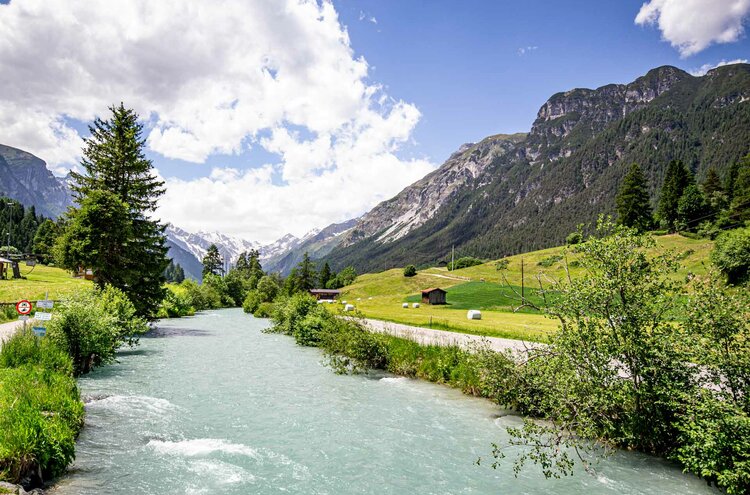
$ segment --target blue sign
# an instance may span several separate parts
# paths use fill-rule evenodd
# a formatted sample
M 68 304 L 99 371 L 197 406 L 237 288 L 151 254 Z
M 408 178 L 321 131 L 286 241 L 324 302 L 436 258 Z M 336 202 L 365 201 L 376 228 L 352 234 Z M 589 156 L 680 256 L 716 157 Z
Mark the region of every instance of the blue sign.
M 44 337 L 46 334 L 46 328 L 44 327 L 33 327 L 33 331 L 36 336 L 39 337 Z

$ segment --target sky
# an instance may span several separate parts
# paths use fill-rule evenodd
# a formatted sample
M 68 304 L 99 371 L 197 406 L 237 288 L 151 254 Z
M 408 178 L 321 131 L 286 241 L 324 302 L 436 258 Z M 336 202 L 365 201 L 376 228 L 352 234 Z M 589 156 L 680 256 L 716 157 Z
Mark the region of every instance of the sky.
M 545 1 L 287 0 L 132 0 L 117 3 L 99 0 L 0 0 L 0 142 L 32 152 L 46 161 L 53 172 L 61 176 L 79 163 L 88 125 L 96 116 L 107 118 L 108 106 L 122 101 L 141 115 L 149 158 L 167 185 L 157 216 L 190 231 L 216 231 L 267 243 L 289 232 L 296 235 L 360 215 L 440 165 L 458 146 L 496 133 L 528 132 L 540 106 L 554 93 L 574 88 L 629 82 L 656 66 L 673 65 L 698 75 L 718 65 L 750 59 L 746 29 L 750 16 L 750 0 Z

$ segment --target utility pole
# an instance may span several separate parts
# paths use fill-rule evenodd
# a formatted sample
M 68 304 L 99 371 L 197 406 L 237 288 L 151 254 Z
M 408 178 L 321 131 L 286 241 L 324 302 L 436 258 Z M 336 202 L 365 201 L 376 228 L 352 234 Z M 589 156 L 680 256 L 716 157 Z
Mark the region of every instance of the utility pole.
M 454 259 L 455 245 L 452 245 L 451 264 L 451 270 L 452 272 L 455 268 L 454 263 Z
M 12 211 L 11 209 L 14 203 L 12 201 L 8 201 L 6 204 L 8 207 L 8 238 L 6 248 L 6 254 L 8 259 L 10 259 L 10 248 L 11 238 L 12 216 Z
M 524 277 L 524 260 L 522 256 L 521 259 L 521 284 L 522 304 L 525 300 L 524 289 L 525 288 Z

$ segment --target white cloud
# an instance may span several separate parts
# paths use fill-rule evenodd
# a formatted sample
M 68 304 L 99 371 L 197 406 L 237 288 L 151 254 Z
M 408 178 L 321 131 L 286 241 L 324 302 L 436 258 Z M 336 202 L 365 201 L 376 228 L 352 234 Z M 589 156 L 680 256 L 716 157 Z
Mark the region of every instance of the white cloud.
M 749 60 L 745 59 L 735 59 L 731 61 L 723 60 L 715 64 L 705 64 L 698 68 L 690 71 L 690 74 L 697 76 L 703 76 L 709 71 L 715 68 L 727 65 L 740 64 L 747 64 Z
M 145 118 L 148 148 L 165 157 L 201 163 L 213 154 L 237 154 L 259 146 L 279 155 L 279 162 L 249 171 L 219 168 L 194 181 L 170 179 L 160 212 L 164 219 L 192 229 L 218 230 L 266 239 L 289 230 L 296 232 L 361 213 L 434 168 L 427 160 L 401 160 L 397 155 L 399 147 L 408 142 L 421 114 L 414 105 L 392 98 L 369 79 L 366 59 L 354 56 L 347 31 L 341 25 L 333 5 L 328 0 L 217 0 L 213 2 L 176 0 L 113 2 L 102 0 L 23 0 L 0 6 L 0 123 L 3 143 L 32 151 L 58 170 L 80 159 L 81 137 L 66 121 L 88 122 L 121 100 Z M 368 22 L 378 22 L 367 13 Z
M 737 41 L 744 33 L 743 23 L 750 12 L 750 0 L 650 0 L 643 4 L 635 19 L 635 23 L 641 25 L 657 25 L 662 34 L 663 39 L 667 41 L 680 52 L 681 56 L 686 57 L 699 52 L 715 43 L 727 43 Z
M 523 56 L 529 53 L 538 49 L 538 47 L 536 46 L 525 46 L 527 47 L 523 47 L 519 48 L 517 52 L 519 56 Z

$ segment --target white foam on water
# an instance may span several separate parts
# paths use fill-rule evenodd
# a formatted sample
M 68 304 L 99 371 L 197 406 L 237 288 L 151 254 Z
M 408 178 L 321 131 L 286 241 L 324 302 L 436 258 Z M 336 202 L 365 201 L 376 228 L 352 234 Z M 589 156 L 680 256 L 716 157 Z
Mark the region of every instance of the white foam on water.
M 150 396 L 132 395 L 113 395 L 90 403 L 90 406 L 110 408 L 117 410 L 126 410 L 131 413 L 134 410 L 141 412 L 160 414 L 178 409 L 179 408 L 167 400 Z
M 405 377 L 384 377 L 379 380 L 379 381 L 384 383 L 393 384 L 402 384 L 408 382 L 409 379 Z
M 238 444 L 219 439 L 203 438 L 176 442 L 151 439 L 146 446 L 153 448 L 158 453 L 170 455 L 178 455 L 190 457 L 203 456 L 218 452 L 226 454 L 247 456 L 256 459 L 260 459 L 258 452 L 250 447 L 243 444 Z
M 244 469 L 236 465 L 216 460 L 199 460 L 190 463 L 188 469 L 192 472 L 197 474 L 204 479 L 208 478 L 215 479 L 218 484 L 232 484 L 253 482 L 256 477 Z

